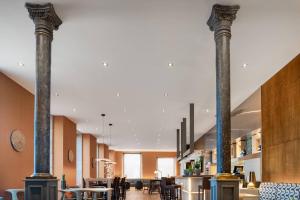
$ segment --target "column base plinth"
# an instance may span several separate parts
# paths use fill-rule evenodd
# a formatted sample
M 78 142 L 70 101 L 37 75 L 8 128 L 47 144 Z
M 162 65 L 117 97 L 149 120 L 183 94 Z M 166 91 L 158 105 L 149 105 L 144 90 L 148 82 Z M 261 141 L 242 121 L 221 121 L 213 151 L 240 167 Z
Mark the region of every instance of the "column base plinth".
M 57 200 L 58 198 L 58 189 L 57 185 L 58 183 L 58 179 L 55 179 L 57 178 L 50 175 L 51 176 L 35 176 L 37 175 L 30 177 L 26 177 L 25 182 L 25 200 Z
M 239 200 L 239 178 L 230 174 L 218 174 L 218 175 L 210 179 L 211 191 L 211 200 Z

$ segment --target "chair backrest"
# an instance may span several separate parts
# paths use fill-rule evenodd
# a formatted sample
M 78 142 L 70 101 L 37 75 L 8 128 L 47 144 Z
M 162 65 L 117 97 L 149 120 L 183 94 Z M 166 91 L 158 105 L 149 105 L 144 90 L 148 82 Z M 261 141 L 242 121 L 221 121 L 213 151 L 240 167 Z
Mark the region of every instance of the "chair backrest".
M 138 191 L 139 190 L 143 189 L 143 182 L 141 180 L 138 180 L 137 182 L 136 180 L 135 187 Z
M 167 178 L 166 177 L 162 177 L 161 180 L 160 184 L 161 190 L 163 193 L 165 190 L 166 185 L 167 187 Z

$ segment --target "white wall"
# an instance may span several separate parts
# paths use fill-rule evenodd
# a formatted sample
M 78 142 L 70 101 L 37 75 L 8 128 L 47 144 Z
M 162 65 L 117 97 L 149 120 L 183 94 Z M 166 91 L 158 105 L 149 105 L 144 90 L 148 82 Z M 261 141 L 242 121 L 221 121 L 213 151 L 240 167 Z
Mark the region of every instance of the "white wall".
M 248 180 L 250 171 L 254 171 L 256 176 L 256 181 L 261 181 L 261 158 L 254 158 L 256 159 L 245 160 L 244 163 L 244 170 L 246 178 L 247 182 Z

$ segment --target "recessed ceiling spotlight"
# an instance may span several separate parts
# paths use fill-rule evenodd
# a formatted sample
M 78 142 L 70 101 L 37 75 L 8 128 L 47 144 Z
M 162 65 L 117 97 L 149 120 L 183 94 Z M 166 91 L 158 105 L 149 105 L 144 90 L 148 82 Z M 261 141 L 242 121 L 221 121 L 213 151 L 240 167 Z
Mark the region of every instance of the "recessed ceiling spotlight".
M 74 111 L 72 112 L 76 112 L 77 111 L 76 108 L 71 109 Z
M 244 63 L 242 66 L 242 68 L 246 69 L 248 65 L 246 64 L 248 63 Z
M 163 107 L 162 112 L 165 113 L 165 108 L 164 109 Z
M 168 95 L 167 91 L 166 93 L 165 91 L 164 96 L 167 97 Z
M 23 67 L 24 66 L 24 62 L 23 64 L 20 60 L 18 63 L 18 66 Z
M 120 93 L 118 91 L 116 95 L 118 97 L 120 97 Z
M 208 113 L 211 111 L 208 109 L 206 109 L 205 112 Z
M 175 65 L 173 63 L 169 62 L 168 65 L 169 68 L 171 68 Z
M 106 68 L 108 68 L 108 63 L 107 62 L 103 62 L 103 66 Z

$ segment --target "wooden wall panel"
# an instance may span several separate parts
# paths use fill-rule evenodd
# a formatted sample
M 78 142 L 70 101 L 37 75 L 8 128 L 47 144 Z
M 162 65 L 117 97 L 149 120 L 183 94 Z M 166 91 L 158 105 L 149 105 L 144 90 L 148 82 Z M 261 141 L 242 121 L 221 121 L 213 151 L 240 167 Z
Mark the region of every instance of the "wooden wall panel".
M 262 86 L 262 145 L 263 149 L 262 154 L 262 177 L 263 181 L 286 182 L 296 182 L 300 183 L 300 112 L 300 55 L 299 55 L 289 63 Z

